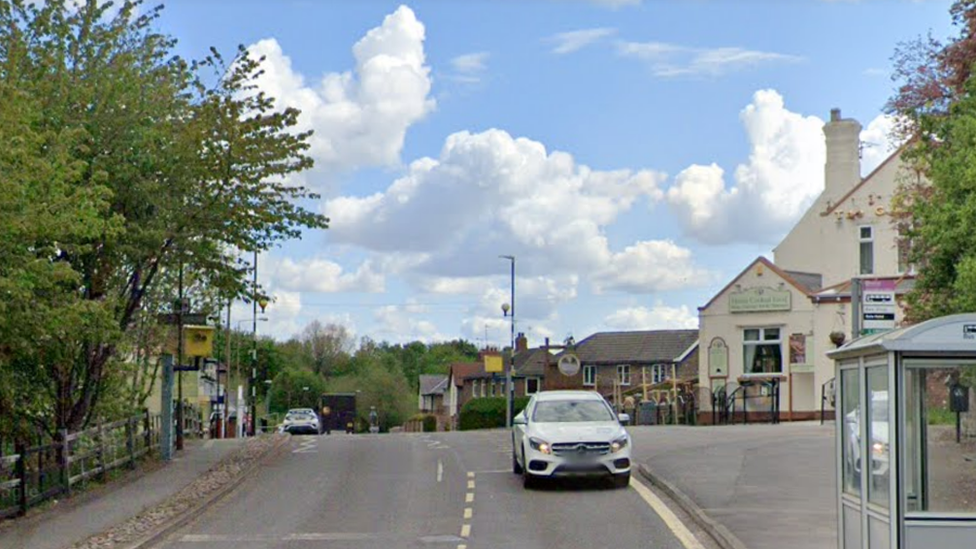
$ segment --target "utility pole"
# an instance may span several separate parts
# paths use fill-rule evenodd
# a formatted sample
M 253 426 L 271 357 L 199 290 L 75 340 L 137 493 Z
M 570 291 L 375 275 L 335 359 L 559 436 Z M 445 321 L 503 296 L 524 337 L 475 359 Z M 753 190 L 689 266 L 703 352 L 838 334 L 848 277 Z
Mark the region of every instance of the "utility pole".
M 225 373 L 225 378 L 221 416 L 221 423 L 220 438 L 225 438 L 227 434 L 228 408 L 229 404 L 228 391 L 230 384 L 230 371 L 231 339 L 232 335 L 231 310 L 232 300 L 228 298 L 227 313 L 226 342 L 225 343 L 226 350 L 224 363 Z M 219 369 L 218 371 L 218 379 L 219 377 Z
M 251 390 L 250 435 L 254 437 L 256 424 L 256 402 L 257 398 L 256 394 L 257 346 L 256 332 L 257 332 L 258 281 L 257 277 L 258 261 L 258 251 L 254 250 L 254 257 L 253 285 L 252 306 L 252 362 L 251 374 L 249 383 Z
M 184 437 L 183 382 L 183 348 L 184 344 L 183 319 L 185 308 L 183 278 L 183 262 L 181 257 L 179 265 L 178 278 L 178 300 L 177 323 L 178 330 L 177 369 L 177 402 L 178 400 L 176 418 L 177 422 L 176 441 L 176 449 L 181 452 L 184 448 Z
M 506 366 L 505 377 L 506 409 L 506 427 L 510 428 L 512 424 L 512 370 L 514 369 L 515 353 L 515 256 L 510 255 L 501 255 L 499 258 L 508 259 L 511 265 L 510 278 L 511 282 L 510 301 L 510 307 L 507 308 L 503 306 L 503 314 L 508 315 L 510 312 L 510 329 L 511 351 L 509 364 Z
M 861 321 L 862 317 L 861 310 L 862 282 L 860 278 L 855 277 L 851 279 L 851 294 L 852 316 L 852 339 L 858 339 L 861 335 Z

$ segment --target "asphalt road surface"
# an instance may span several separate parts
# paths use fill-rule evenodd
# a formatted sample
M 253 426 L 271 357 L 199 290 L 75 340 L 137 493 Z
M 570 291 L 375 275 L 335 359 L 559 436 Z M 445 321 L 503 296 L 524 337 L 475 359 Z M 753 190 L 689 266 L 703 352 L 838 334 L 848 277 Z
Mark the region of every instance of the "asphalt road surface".
M 602 482 L 554 482 L 532 491 L 523 490 L 520 478 L 511 472 L 510 435 L 502 431 L 454 433 L 308 436 L 294 438 L 287 453 L 262 468 L 234 492 L 159 545 L 168 549 L 310 549 L 314 548 L 351 549 L 445 548 L 456 549 L 534 548 L 587 549 L 606 547 L 673 549 L 700 549 L 693 535 L 683 534 L 673 517 L 664 518 L 648 503 L 656 499 L 639 485 L 616 491 Z

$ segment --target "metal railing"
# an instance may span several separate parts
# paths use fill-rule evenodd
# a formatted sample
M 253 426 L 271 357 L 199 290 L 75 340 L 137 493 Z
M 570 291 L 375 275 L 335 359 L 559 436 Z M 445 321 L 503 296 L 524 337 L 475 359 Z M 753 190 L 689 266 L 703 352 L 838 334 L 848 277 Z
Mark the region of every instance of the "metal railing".
M 769 400 L 769 422 L 775 424 L 780 422 L 780 384 L 776 379 L 770 380 L 753 381 L 739 385 L 728 393 L 728 386 L 722 386 L 712 392 L 712 421 L 714 425 L 725 424 L 735 424 L 738 410 L 738 402 L 741 400 L 743 424 L 749 424 L 749 400 Z M 759 394 L 749 392 L 749 387 L 759 387 L 761 390 Z M 752 412 L 764 412 L 764 409 L 756 408 Z
M 31 447 L 19 442 L 14 445 L 14 454 L 0 457 L 0 519 L 24 515 L 30 507 L 64 494 L 69 495 L 77 483 L 85 483 L 94 478 L 104 480 L 108 472 L 123 467 L 134 468 L 136 460 L 160 446 L 160 418 L 148 412 L 74 433 L 61 431 L 52 442 Z

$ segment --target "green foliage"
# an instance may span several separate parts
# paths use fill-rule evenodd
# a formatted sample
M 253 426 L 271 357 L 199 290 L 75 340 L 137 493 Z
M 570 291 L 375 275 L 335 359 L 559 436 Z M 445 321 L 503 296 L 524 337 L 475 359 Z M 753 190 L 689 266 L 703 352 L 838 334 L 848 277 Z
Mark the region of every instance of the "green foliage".
M 270 413 L 282 414 L 293 408 L 310 408 L 317 411 L 320 396 L 326 391 L 326 385 L 320 376 L 304 370 L 286 369 L 273 378 L 270 393 Z
M 487 397 L 470 399 L 462 408 L 459 417 L 459 430 L 470 430 L 494 428 L 503 428 L 505 424 L 506 413 L 505 411 L 506 401 L 505 397 Z M 513 402 L 514 414 L 520 413 L 528 403 L 529 397 L 516 397 Z
M 437 429 L 437 419 L 435 415 L 427 414 L 422 417 L 423 432 L 435 432 Z
M 417 397 L 401 371 L 395 368 L 389 368 L 384 362 L 385 355 L 377 350 L 361 350 L 350 361 L 350 374 L 332 378 L 328 382 L 328 392 L 346 392 L 357 393 L 357 413 L 362 422 L 367 422 L 370 407 L 375 406 L 379 416 L 380 428 L 385 431 L 390 427 L 403 424 L 417 410 Z
M 213 311 L 232 297 L 254 298 L 255 289 L 248 288 L 249 265 L 240 261 L 235 251 L 266 250 L 282 239 L 298 237 L 304 228 L 325 228 L 327 219 L 297 205 L 316 196 L 301 187 L 284 183 L 288 176 L 312 166 L 307 154 L 309 133 L 296 132 L 297 110 L 275 110 L 273 99 L 253 87 L 261 65 L 242 47 L 228 63 L 216 52 L 195 63 L 174 55 L 175 40 L 153 29 L 161 9 L 141 9 L 137 0 L 112 7 L 110 2 L 89 0 L 76 9 L 70 2 L 0 1 L 0 139 L 0 290 L 6 295 L 0 306 L 0 376 L 15 380 L 0 393 L 0 434 L 28 426 L 77 430 L 98 414 L 118 409 L 117 399 L 136 399 L 146 389 L 134 380 L 127 391 L 113 377 L 121 368 L 119 356 L 136 356 L 136 364 L 149 369 L 154 363 L 141 358 L 159 340 L 149 335 L 157 313 L 170 311 L 178 270 L 183 270 L 197 310 Z

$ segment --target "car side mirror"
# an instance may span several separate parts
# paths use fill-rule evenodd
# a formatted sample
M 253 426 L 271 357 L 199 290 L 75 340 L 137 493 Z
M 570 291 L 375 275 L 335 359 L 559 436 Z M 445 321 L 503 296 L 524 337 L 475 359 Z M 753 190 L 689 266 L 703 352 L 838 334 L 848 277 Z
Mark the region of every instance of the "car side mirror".
M 622 424 L 629 424 L 630 420 L 630 418 L 629 414 L 625 413 L 621 413 L 619 414 L 618 415 L 618 421 Z
M 523 415 L 525 414 L 520 414 L 516 416 L 515 416 L 512 421 L 513 425 L 527 425 L 527 418 Z

